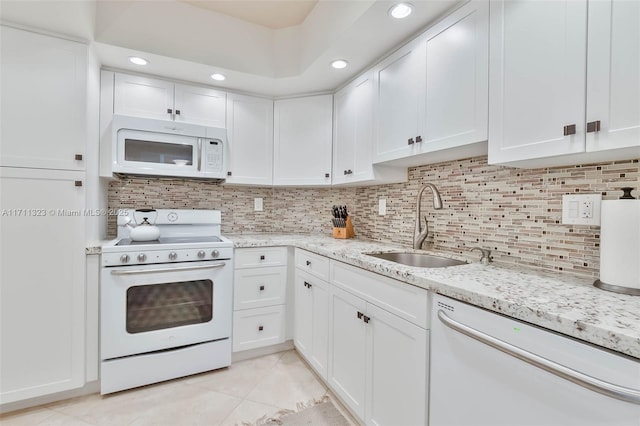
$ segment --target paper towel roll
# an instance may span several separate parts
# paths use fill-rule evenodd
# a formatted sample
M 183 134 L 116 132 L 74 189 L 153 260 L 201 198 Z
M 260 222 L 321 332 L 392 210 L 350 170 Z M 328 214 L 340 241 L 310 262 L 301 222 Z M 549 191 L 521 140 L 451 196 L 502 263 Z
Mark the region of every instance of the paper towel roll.
M 640 290 L 640 200 L 630 199 L 621 199 L 617 200 L 603 200 L 601 206 L 600 281 L 605 284 Z

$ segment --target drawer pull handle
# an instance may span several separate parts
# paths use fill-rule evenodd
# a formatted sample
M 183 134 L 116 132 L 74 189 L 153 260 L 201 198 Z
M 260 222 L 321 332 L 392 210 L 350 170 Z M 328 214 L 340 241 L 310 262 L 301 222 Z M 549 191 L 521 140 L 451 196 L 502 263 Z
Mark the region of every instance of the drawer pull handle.
M 262 284 L 259 288 L 260 291 L 264 291 L 265 290 L 265 286 L 263 285 Z
M 358 319 L 362 319 L 364 315 L 362 315 L 364 314 L 358 311 L 357 313 L 357 317 Z
M 258 328 L 259 331 L 263 331 L 264 329 L 264 328 L 261 324 Z
M 598 132 L 601 130 L 601 124 L 600 120 L 596 120 L 598 121 L 588 122 L 587 125 L 587 133 Z
M 311 266 L 311 261 L 309 260 L 307 260 L 306 263 L 307 266 Z
M 365 323 L 369 323 L 370 319 L 371 318 L 365 315 L 363 315 L 363 320 Z
M 565 125 L 563 129 L 563 132 L 564 136 L 576 135 L 576 126 L 575 124 L 571 124 L 569 125 Z
M 308 282 L 304 281 L 304 286 L 308 288 L 311 288 L 312 286 L 313 285 Z
M 263 255 L 261 255 L 260 258 L 260 260 L 265 260 L 265 256 Z

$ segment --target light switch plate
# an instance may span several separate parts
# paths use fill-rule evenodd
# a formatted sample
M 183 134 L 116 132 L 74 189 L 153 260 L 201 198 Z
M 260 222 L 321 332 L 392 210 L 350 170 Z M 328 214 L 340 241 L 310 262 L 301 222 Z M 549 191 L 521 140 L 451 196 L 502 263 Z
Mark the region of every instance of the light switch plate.
M 254 198 L 254 211 L 259 212 L 263 211 L 263 198 Z
M 599 193 L 597 194 L 577 194 L 563 195 L 562 214 L 562 224 L 568 224 L 600 226 L 600 212 L 602 195 Z
M 379 209 L 378 214 L 384 216 L 382 215 L 386 215 L 386 199 L 379 199 Z

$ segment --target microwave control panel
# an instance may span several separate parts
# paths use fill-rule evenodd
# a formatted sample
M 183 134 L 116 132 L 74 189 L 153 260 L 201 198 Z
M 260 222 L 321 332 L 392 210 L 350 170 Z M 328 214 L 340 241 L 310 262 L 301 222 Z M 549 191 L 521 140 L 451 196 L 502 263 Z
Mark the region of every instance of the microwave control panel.
M 215 139 L 204 139 L 204 156 L 203 161 L 205 165 L 204 171 L 209 172 L 222 172 L 223 166 L 223 145 L 221 140 Z

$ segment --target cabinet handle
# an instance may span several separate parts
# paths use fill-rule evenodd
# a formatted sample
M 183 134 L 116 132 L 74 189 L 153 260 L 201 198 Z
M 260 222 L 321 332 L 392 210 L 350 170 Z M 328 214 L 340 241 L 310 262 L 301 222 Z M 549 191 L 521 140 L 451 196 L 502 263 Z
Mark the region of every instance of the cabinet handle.
M 263 331 L 264 329 L 264 328 L 261 324 L 258 328 L 259 331 Z
M 362 319 L 364 315 L 364 314 L 358 311 L 357 313 L 357 317 L 358 319 Z
M 422 137 L 420 136 L 416 136 L 416 138 L 415 142 L 418 143 L 422 142 Z
M 347 170 L 344 170 L 344 175 L 347 175 L 348 174 Z
M 363 315 L 363 319 L 365 323 L 369 323 L 370 319 L 371 318 L 365 315 Z
M 264 291 L 265 290 L 265 286 L 263 285 L 262 284 L 259 288 L 260 291 Z
M 81 154 L 75 154 L 75 160 L 80 161 L 84 160 L 83 159 L 83 155 Z
M 167 109 L 167 113 L 170 114 L 174 113 L 173 112 L 173 110 L 171 109 Z
M 227 176 L 232 176 L 232 172 L 230 171 L 228 171 L 227 174 Z
M 347 174 L 350 175 L 354 172 L 350 169 L 348 171 L 347 169 Z
M 180 115 L 181 111 L 180 113 L 180 110 L 176 110 L 175 113 L 176 115 Z
M 77 181 L 74 181 L 74 185 L 77 187 L 81 187 L 83 186 L 83 182 L 79 180 L 75 180 Z
M 325 178 L 329 178 L 330 176 L 330 174 L 329 173 L 325 173 Z
M 409 138 L 408 141 L 408 145 L 411 145 L 415 143 L 413 138 Z
M 587 133 L 595 132 L 599 132 L 601 129 L 601 124 L 600 120 L 596 120 L 598 121 L 588 122 L 587 125 L 586 129 Z
M 265 260 L 265 255 L 261 255 L 260 258 L 260 260 Z
M 307 266 L 311 266 L 311 261 L 309 260 L 307 260 L 306 263 Z
M 567 136 L 576 134 L 576 126 L 575 124 L 571 124 L 569 125 L 565 125 L 563 131 L 564 129 L 564 136 Z

